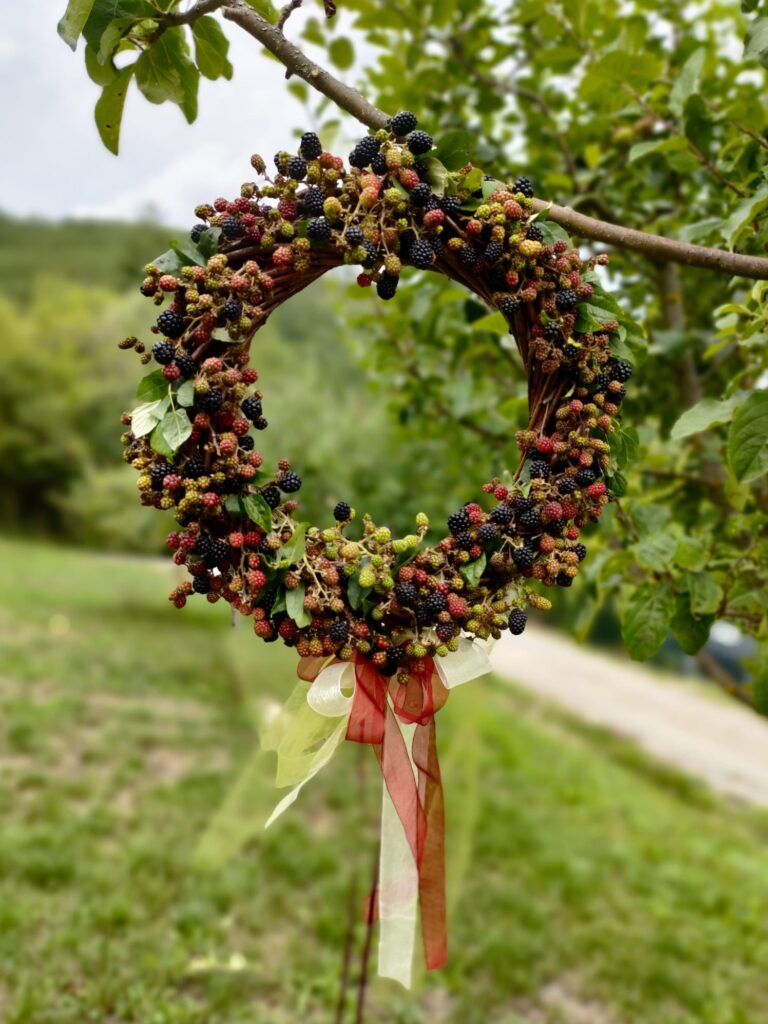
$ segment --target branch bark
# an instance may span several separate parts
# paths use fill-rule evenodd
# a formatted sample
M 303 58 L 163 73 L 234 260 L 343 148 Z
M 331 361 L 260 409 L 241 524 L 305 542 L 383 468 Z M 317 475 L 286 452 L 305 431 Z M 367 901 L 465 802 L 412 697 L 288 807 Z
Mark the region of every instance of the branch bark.
M 567 207 L 539 200 L 534 200 L 535 210 L 547 210 L 550 219 L 580 237 L 639 252 L 657 261 L 668 261 L 757 280 L 768 280 L 768 258 L 740 254 L 691 244 L 592 218 Z M 258 41 L 285 66 L 287 77 L 298 76 L 341 108 L 374 131 L 386 127 L 389 115 L 372 104 L 354 88 L 342 82 L 308 57 L 286 37 L 278 27 L 268 22 L 243 0 L 221 0 L 211 6 L 212 0 L 203 0 L 187 14 L 188 18 L 202 7 L 214 8 L 220 6 L 226 19 L 236 24 Z

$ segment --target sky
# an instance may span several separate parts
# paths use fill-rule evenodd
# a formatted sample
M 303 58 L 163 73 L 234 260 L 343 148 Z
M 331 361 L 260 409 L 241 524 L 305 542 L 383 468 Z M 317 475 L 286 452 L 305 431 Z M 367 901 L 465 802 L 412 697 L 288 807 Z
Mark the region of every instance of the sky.
M 67 0 L 39 0 L 23 3 L 6 3 L 0 30 L 0 135 L 3 155 L 0 161 L 0 210 L 17 216 L 133 218 L 152 207 L 158 220 L 180 226 L 194 221 L 193 208 L 200 202 L 237 194 L 241 183 L 254 177 L 249 164 L 250 153 L 259 152 L 267 159 L 290 144 L 294 127 L 304 127 L 305 116 L 302 106 L 287 92 L 281 67 L 261 54 L 258 44 L 234 26 L 226 26 L 235 73 L 232 81 L 201 81 L 199 119 L 190 127 L 175 104 L 151 105 L 132 86 L 126 102 L 119 157 L 112 156 L 102 145 L 93 121 L 93 106 L 100 92 L 85 73 L 81 41 L 76 55 L 57 37 L 56 26 Z

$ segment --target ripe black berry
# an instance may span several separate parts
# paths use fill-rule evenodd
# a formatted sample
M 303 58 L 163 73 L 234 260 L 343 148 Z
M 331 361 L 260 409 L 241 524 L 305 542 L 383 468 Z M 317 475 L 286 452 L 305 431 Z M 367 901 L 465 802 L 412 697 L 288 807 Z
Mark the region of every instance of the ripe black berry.
M 273 510 L 279 506 L 282 500 L 280 492 L 277 486 L 269 485 L 260 490 L 260 494 L 269 507 Z
M 174 472 L 173 466 L 166 462 L 153 464 L 150 471 L 152 487 L 155 491 L 162 489 L 164 477 Z
M 194 225 L 190 231 L 190 237 L 193 242 L 197 243 L 200 239 L 205 230 L 207 230 L 207 225 L 203 223 L 199 223 Z
M 240 437 L 239 442 L 240 447 L 245 451 L 252 451 L 255 446 L 255 440 L 251 435 L 247 434 L 247 435 Z
M 334 518 L 337 522 L 344 523 L 348 522 L 350 520 L 351 512 L 351 507 L 346 501 L 339 501 L 334 508 Z
M 169 342 L 168 341 L 158 342 L 152 347 L 152 352 L 153 356 L 158 363 L 162 365 L 167 365 L 171 363 L 175 356 L 175 346 Z
M 437 591 L 432 593 L 425 599 L 424 604 L 430 615 L 433 618 L 446 609 L 447 605 L 447 599 L 443 593 Z
M 512 557 L 517 567 L 523 570 L 530 569 L 533 564 L 535 555 L 533 550 L 526 545 L 512 548 Z
M 559 573 L 556 578 L 556 584 L 561 587 L 570 587 L 573 582 L 573 578 L 565 573 Z
M 548 479 L 550 475 L 550 467 L 544 460 L 535 460 L 530 463 L 529 470 L 530 479 Z
M 475 541 L 470 530 L 463 530 L 455 535 L 455 539 L 458 546 L 464 549 L 469 549 L 474 545 Z
M 505 296 L 498 305 L 501 312 L 506 318 L 510 318 L 516 312 L 520 309 L 523 304 L 521 299 L 509 296 Z
M 329 636 L 335 645 L 342 646 L 346 643 L 349 635 L 349 627 L 347 621 L 343 619 L 339 619 L 332 623 L 329 630 Z
M 527 622 L 527 614 L 521 610 L 516 608 L 511 611 L 508 620 L 508 626 L 512 635 L 520 635 L 524 632 Z
M 379 251 L 375 244 L 365 238 L 361 244 L 365 250 L 366 256 L 361 262 L 362 268 L 371 268 L 377 261 L 379 257 Z
M 444 246 L 441 237 L 436 235 L 429 239 L 429 242 L 436 257 L 440 257 L 444 251 Z
M 557 487 L 560 495 L 571 495 L 578 487 L 576 480 L 572 477 L 564 477 L 559 480 Z
M 498 539 L 499 533 L 497 527 L 491 522 L 487 522 L 480 527 L 477 533 L 477 540 L 482 544 L 491 543 Z
M 437 637 L 442 643 L 446 643 L 452 639 L 455 634 L 455 626 L 451 623 L 440 623 L 436 628 L 436 633 Z
M 562 331 L 560 323 L 557 321 L 551 320 L 544 324 L 543 327 L 544 336 L 548 341 L 556 342 L 562 339 Z
M 491 522 L 500 525 L 506 525 L 511 521 L 513 513 L 511 508 L 506 503 L 500 503 L 491 510 L 490 517 Z
M 369 165 L 374 156 L 379 152 L 380 146 L 379 141 L 372 136 L 366 136 L 357 143 L 349 155 L 348 161 L 351 167 L 363 168 Z
M 465 507 L 451 514 L 448 518 L 447 522 L 448 528 L 451 534 L 455 535 L 466 529 L 470 526 L 470 519 Z
M 207 594 L 210 590 L 210 580 L 208 574 L 195 576 L 192 585 L 194 592 L 201 594 Z
M 363 232 L 359 225 L 354 224 L 349 226 L 346 230 L 345 238 L 348 243 L 353 246 L 359 246 L 363 241 L 364 237 Z
M 578 543 L 570 549 L 575 552 L 580 562 L 583 561 L 587 554 L 587 548 L 582 543 Z
M 277 482 L 280 489 L 286 493 L 294 493 L 301 489 L 302 483 L 301 479 L 295 472 L 289 471 L 285 471 L 280 477 Z
M 500 242 L 492 241 L 486 247 L 483 254 L 483 257 L 486 263 L 491 264 L 496 263 L 503 255 L 503 247 Z
M 252 422 L 256 430 L 262 431 L 268 428 L 268 420 L 263 416 L 261 416 Z
M 313 132 L 305 132 L 301 138 L 299 148 L 301 155 L 306 160 L 311 160 L 319 157 L 323 150 L 321 142 L 317 134 Z
M 536 224 L 532 224 L 527 227 L 526 235 L 528 240 L 542 242 L 544 241 L 544 235 L 542 229 Z
M 192 357 L 185 354 L 175 356 L 174 362 L 180 371 L 183 378 L 189 378 L 195 375 L 197 371 L 197 365 Z
M 256 396 L 251 396 L 244 399 L 241 406 L 243 413 L 249 420 L 254 421 L 261 417 L 262 413 L 262 401 Z
M 227 542 L 221 539 L 212 539 L 207 549 L 203 555 L 203 562 L 208 568 L 213 568 L 222 564 L 230 557 L 230 548 Z
M 418 122 L 416 116 L 409 111 L 401 111 L 395 115 L 389 120 L 388 127 L 393 134 L 401 137 L 407 135 L 417 127 Z
M 233 238 L 238 237 L 241 233 L 241 225 L 239 220 L 237 217 L 229 216 L 222 220 L 221 225 L 222 234 L 228 238 Z
M 540 526 L 540 515 L 539 510 L 534 508 L 526 511 L 521 514 L 519 518 L 519 522 L 521 527 L 527 530 L 534 530 Z
M 386 650 L 387 666 L 391 671 L 392 675 L 406 658 L 406 649 L 400 646 L 391 646 Z
M 584 467 L 579 469 L 575 476 L 575 480 L 578 486 L 582 487 L 586 487 L 595 482 L 596 476 L 595 472 L 590 468 Z
M 534 195 L 534 190 L 531 180 L 526 176 L 520 176 L 513 185 L 512 190 L 513 192 L 522 194 L 528 198 L 532 198 Z
M 208 412 L 215 412 L 222 406 L 224 398 L 223 392 L 219 388 L 211 387 L 208 391 L 200 395 L 196 396 L 196 403 L 201 410 Z
M 165 309 L 159 316 L 157 320 L 157 325 L 160 331 L 168 338 L 177 339 L 183 334 L 185 325 L 182 317 L 177 313 L 169 309 Z
M 309 220 L 307 224 L 307 235 L 310 239 L 321 240 L 325 241 L 331 238 L 331 226 L 323 215 L 319 217 Z
M 460 202 L 457 196 L 445 195 L 439 198 L 439 207 L 449 218 L 454 216 L 460 211 Z
M 619 381 L 621 384 L 628 382 L 631 377 L 633 372 L 633 368 L 631 363 L 625 360 L 617 360 L 612 366 L 610 372 L 611 379 Z
M 578 302 L 578 297 L 576 293 L 573 289 L 565 289 L 556 293 L 555 299 L 558 308 L 566 312 L 574 309 Z
M 418 589 L 412 582 L 404 582 L 396 585 L 394 593 L 398 603 L 404 607 L 413 608 L 418 600 Z
M 222 313 L 227 321 L 234 321 L 239 320 L 242 314 L 242 305 L 237 299 L 233 298 L 227 301 L 222 308 Z
M 385 157 L 383 153 L 379 152 L 371 159 L 371 170 L 378 175 L 385 175 L 388 170 Z
M 416 240 L 413 245 L 409 257 L 410 262 L 418 269 L 426 269 L 432 265 L 434 258 L 434 251 L 428 241 L 424 240 Z
M 412 153 L 416 155 L 427 153 L 432 149 L 433 143 L 432 137 L 424 131 L 417 130 L 410 133 L 407 138 L 407 144 Z
M 205 465 L 202 457 L 198 455 L 191 455 L 186 461 L 183 468 L 183 472 L 185 476 L 191 479 L 195 479 L 203 475 L 205 471 Z
M 377 279 L 376 286 L 376 290 L 379 297 L 383 300 L 390 300 L 395 296 L 399 281 L 399 277 L 383 274 Z
M 317 186 L 312 185 L 308 187 L 300 197 L 303 202 L 305 212 L 309 214 L 318 215 L 322 215 L 325 198 L 325 192 Z
M 428 202 L 432 195 L 431 188 L 429 184 L 425 182 L 420 182 L 411 190 L 410 195 L 412 203 L 418 207 L 425 206 Z
M 464 245 L 459 251 L 459 260 L 464 266 L 473 267 L 477 261 L 477 253 L 473 246 L 469 245 Z

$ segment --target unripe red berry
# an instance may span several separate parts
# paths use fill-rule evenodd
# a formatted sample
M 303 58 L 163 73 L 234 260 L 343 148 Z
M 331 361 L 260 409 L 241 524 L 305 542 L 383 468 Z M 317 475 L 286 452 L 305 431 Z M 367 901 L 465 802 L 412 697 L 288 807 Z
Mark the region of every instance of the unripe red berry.
M 165 379 L 171 382 L 178 380 L 181 376 L 181 370 L 173 363 L 166 365 L 162 367 L 162 374 Z

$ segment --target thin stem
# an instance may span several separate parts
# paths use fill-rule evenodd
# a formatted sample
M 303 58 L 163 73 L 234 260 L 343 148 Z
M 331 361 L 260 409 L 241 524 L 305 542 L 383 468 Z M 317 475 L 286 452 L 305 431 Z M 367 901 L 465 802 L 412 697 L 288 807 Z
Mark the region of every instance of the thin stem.
M 374 856 L 370 895 L 368 908 L 365 941 L 361 961 L 361 972 L 359 980 L 355 1024 L 363 1024 L 367 991 L 368 971 L 373 942 L 373 938 L 375 918 L 375 904 L 379 873 L 380 842 L 377 842 L 374 852 Z

